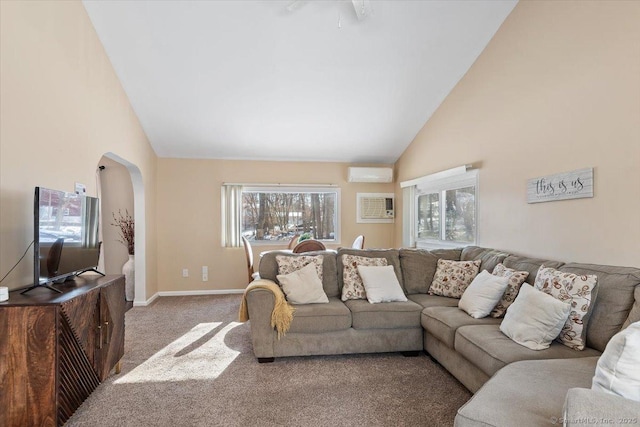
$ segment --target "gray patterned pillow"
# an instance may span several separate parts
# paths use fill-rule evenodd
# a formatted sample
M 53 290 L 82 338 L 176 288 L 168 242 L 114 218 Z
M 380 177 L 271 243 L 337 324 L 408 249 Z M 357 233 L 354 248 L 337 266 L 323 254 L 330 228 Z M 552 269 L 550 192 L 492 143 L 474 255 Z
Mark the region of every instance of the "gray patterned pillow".
M 275 257 L 278 265 L 278 275 L 285 275 L 290 274 L 301 269 L 307 265 L 313 263 L 315 265 L 318 276 L 322 282 L 323 278 L 323 255 L 318 255 L 312 256 L 308 255 L 294 256 L 279 255 Z
M 342 301 L 346 301 L 352 299 L 366 299 L 366 293 L 362 279 L 359 274 L 357 267 L 358 265 L 365 266 L 387 266 L 388 264 L 386 258 L 374 258 L 343 254 L 342 256 L 343 268 L 343 278 Z
M 561 343 L 575 350 L 584 350 L 586 339 L 587 324 L 596 294 L 597 275 L 580 275 L 562 272 L 552 268 L 548 268 L 541 265 L 536 276 L 534 287 L 550 295 L 563 302 L 571 304 L 571 310 L 568 318 L 558 338 Z
M 478 273 L 481 264 L 481 260 L 471 261 L 454 261 L 439 259 L 433 281 L 429 289 L 429 294 L 434 295 L 439 295 L 459 299 Z
M 496 318 L 503 317 L 507 309 L 515 300 L 521 286 L 530 274 L 526 271 L 517 271 L 513 269 L 505 267 L 502 263 L 498 263 L 494 269 L 492 274 L 499 277 L 509 277 L 508 281 L 507 288 L 501 299 L 491 312 L 489 316 Z

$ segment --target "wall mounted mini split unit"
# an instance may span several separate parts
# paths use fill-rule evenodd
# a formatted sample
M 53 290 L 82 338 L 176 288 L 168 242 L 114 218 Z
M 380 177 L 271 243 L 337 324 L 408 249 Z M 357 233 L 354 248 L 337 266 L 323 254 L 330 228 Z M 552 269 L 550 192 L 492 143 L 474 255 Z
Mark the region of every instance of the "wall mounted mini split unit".
M 348 167 L 348 182 L 371 183 L 389 183 L 393 182 L 393 169 L 386 167 Z
M 357 193 L 357 213 L 356 223 L 393 223 L 395 215 L 394 210 L 395 201 L 394 200 L 394 193 Z

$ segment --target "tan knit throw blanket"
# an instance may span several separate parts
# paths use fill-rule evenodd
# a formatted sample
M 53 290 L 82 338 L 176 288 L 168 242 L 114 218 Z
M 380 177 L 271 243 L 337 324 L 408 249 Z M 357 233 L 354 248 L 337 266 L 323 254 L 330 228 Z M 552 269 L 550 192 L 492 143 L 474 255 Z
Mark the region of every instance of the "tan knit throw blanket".
M 249 284 L 244 293 L 241 303 L 239 313 L 239 318 L 240 322 L 246 322 L 249 318 L 247 303 L 247 293 L 253 289 L 260 288 L 268 290 L 272 292 L 275 298 L 275 302 L 271 317 L 271 326 L 275 328 L 278 334 L 278 339 L 285 334 L 289 329 L 292 321 L 295 308 L 290 305 L 286 300 L 281 288 L 275 282 L 264 280 L 256 280 Z

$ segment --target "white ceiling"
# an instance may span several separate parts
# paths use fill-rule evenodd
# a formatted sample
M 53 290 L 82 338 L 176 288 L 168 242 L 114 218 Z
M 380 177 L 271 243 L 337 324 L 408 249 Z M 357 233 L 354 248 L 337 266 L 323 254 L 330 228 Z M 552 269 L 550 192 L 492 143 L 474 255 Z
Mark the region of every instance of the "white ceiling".
M 292 12 L 286 9 L 293 1 L 83 1 L 85 6 L 117 74 L 156 153 L 162 157 L 193 158 L 336 161 L 358 163 L 394 163 L 436 109 L 477 58 L 517 2 L 510 1 L 372 1 L 373 15 L 358 22 L 351 1 L 299 1 Z

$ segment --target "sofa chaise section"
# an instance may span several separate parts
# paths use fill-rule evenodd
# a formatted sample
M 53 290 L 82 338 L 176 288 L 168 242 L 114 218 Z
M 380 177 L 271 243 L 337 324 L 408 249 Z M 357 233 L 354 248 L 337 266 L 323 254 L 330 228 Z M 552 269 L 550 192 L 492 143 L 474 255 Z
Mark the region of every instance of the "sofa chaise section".
M 563 405 L 568 388 L 581 387 L 591 387 L 591 380 L 598 358 L 593 356 L 579 359 L 536 361 L 521 361 L 510 364 L 502 369 L 476 393 L 474 397 L 459 410 L 455 420 L 455 427 L 478 427 L 482 426 L 507 427 L 533 427 L 562 425 Z

